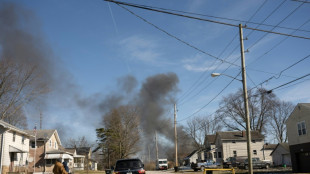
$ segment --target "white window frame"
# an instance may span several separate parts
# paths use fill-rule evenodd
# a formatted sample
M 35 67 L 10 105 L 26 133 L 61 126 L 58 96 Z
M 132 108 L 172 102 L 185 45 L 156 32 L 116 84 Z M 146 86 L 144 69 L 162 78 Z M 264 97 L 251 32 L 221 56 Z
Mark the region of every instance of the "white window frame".
M 257 155 L 257 150 L 253 150 L 253 155 Z
M 298 136 L 306 135 L 307 133 L 306 125 L 305 121 L 300 121 L 302 122 L 298 122 L 297 125 L 297 132 Z M 303 131 L 303 125 L 304 126 L 305 134 Z M 300 127 L 301 135 L 299 132 L 299 126 Z
M 58 143 L 54 142 L 54 148 L 57 149 L 57 144 Z
M 52 147 L 52 142 L 53 141 L 49 140 L 49 146 Z

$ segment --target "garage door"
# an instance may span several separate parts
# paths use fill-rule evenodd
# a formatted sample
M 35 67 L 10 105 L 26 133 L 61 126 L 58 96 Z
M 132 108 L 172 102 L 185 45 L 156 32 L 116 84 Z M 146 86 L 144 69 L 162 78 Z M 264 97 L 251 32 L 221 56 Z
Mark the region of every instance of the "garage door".
M 310 172 L 310 168 L 309 164 L 310 158 L 310 152 L 301 152 L 303 153 L 298 153 L 297 158 L 298 172 L 302 172 L 307 173 L 305 172 Z

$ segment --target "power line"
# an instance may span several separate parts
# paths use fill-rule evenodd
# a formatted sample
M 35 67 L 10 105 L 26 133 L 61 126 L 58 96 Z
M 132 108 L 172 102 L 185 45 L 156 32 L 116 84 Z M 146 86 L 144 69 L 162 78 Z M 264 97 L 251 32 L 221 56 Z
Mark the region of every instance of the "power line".
M 111 0 L 104 0 L 106 1 L 116 3 L 114 4 L 129 6 L 142 9 L 153 11 L 157 12 L 164 13 L 176 16 L 184 17 L 186 18 L 198 20 L 208 22 L 225 25 L 228 26 L 235 27 L 239 27 L 238 25 L 222 22 L 208 19 L 200 18 L 192 16 L 175 13 L 170 12 L 161 10 L 154 9 L 152 8 L 146 7 L 139 5 L 122 2 Z M 243 26 L 243 28 L 252 30 L 259 31 L 263 32 L 276 34 L 280 35 L 293 37 L 297 38 L 310 40 L 310 38 L 308 37 L 293 35 L 289 35 L 291 34 L 277 32 L 266 30 L 254 28 L 251 27 Z
M 201 81 L 196 87 L 196 85 L 202 78 L 207 72 L 208 71 L 204 71 L 203 73 L 193 85 L 178 99 L 182 101 L 181 98 L 185 98 L 201 85 L 202 85 L 203 81 Z M 218 56 L 219 57 L 221 57 L 223 53 L 224 53 L 237 37 L 238 35 L 238 33 L 236 33 L 236 34 L 233 38 L 226 46 L 223 50 Z M 248 21 L 251 21 L 254 17 L 262 8 L 265 4 L 266 4 L 267 0 L 265 0 L 254 13 L 249 19 Z M 238 45 L 229 55 L 225 60 L 227 60 L 238 47 Z M 214 61 L 211 66 L 212 67 L 215 63 L 217 61 Z M 220 65 L 216 67 L 215 70 L 217 70 Z M 211 76 L 206 76 L 208 77 L 204 80 L 206 80 Z M 213 83 L 216 79 L 211 82 L 209 83 Z M 203 90 L 202 88 L 201 92 Z M 197 94 L 198 95 L 200 92 Z M 184 101 L 183 104 L 185 103 Z M 192 96 L 191 98 L 193 98 Z
M 216 59 L 217 60 L 222 61 L 220 62 L 225 63 L 232 64 L 232 65 L 240 67 L 240 66 L 227 61 L 213 55 L 204 51 L 193 45 L 175 36 L 161 28 L 150 22 L 144 18 L 138 15 L 125 7 L 121 6 L 122 5 L 116 4 L 118 5 L 126 10 L 135 16 L 139 18 L 150 25 L 163 32 L 169 36 L 175 39 L 192 48 L 198 51 L 211 57 Z M 115 1 L 110 1 L 113 2 Z
M 285 17 L 279 22 L 278 22 L 276 26 L 271 29 L 274 30 L 276 27 L 277 26 L 279 25 L 283 22 L 289 17 L 297 11 L 304 3 L 301 4 L 297 7 Z M 256 45 L 256 44 L 268 35 L 269 33 L 266 33 L 262 36 L 262 37 L 248 48 L 249 49 Z M 284 1 L 284 2 L 279 5 L 281 6 L 287 1 Z M 291 34 L 287 34 L 284 36 L 288 36 Z M 274 33 L 273 31 L 271 31 L 269 32 L 272 33 Z M 276 31 L 275 34 L 276 33 L 277 33 Z
M 183 119 L 179 120 L 179 122 L 181 122 L 193 116 L 199 112 L 206 107 L 212 102 L 226 89 L 227 89 L 228 85 L 229 87 L 230 85 L 241 72 L 239 72 L 235 77 L 235 78 L 230 81 L 219 93 L 215 96 L 206 104 L 195 112 L 188 116 Z
M 271 89 L 272 90 L 267 91 L 270 92 L 274 91 L 274 90 L 282 87 L 294 82 L 304 78 L 308 76 L 310 76 L 310 72 L 309 74 L 307 74 L 303 76 L 293 80 L 281 85 Z

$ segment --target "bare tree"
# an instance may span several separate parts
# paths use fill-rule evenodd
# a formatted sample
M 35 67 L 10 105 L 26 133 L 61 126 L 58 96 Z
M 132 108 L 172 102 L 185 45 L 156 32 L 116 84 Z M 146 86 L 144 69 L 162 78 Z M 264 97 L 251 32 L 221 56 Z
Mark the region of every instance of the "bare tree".
M 65 147 L 70 148 L 88 147 L 92 147 L 93 145 L 90 143 L 88 141 L 85 136 L 81 136 L 81 137 L 76 138 L 78 139 L 72 138 L 70 138 L 64 143 Z
M 193 139 L 196 149 L 200 149 L 203 148 L 206 135 L 213 134 L 221 129 L 221 125 L 220 125 L 216 123 L 219 123 L 212 119 L 212 120 L 207 116 L 203 117 L 194 117 L 190 120 L 187 122 L 187 126 L 186 131 L 191 138 Z
M 22 107 L 26 104 L 30 102 L 37 97 L 42 94 L 48 92 L 46 84 L 41 78 L 40 80 L 40 74 L 35 70 L 37 70 L 35 65 L 29 65 L 17 63 L 9 59 L 1 59 L 0 62 L 0 119 L 6 121 L 11 124 L 16 126 L 20 126 L 24 127 L 26 118 L 22 112 Z
M 256 130 L 260 132 L 264 131 L 271 112 L 275 106 L 276 98 L 274 94 L 268 92 L 262 88 L 255 91 L 249 91 L 248 94 L 249 108 L 250 122 L 250 126 L 251 130 Z M 240 88 L 236 93 L 228 95 L 227 97 L 224 97 L 220 103 L 220 107 L 217 111 L 216 116 L 220 118 L 226 127 L 231 130 L 238 130 L 238 131 L 246 129 L 246 119 L 244 105 L 243 96 L 243 92 Z
M 104 128 L 97 129 L 98 148 L 104 149 L 101 151 L 106 151 L 109 155 L 109 160 L 112 163 L 116 161 L 116 159 L 122 158 L 126 158 L 137 153 L 139 149 L 140 133 L 140 122 L 139 118 L 140 118 L 138 109 L 135 106 L 122 106 L 118 108 L 113 110 L 105 115 L 104 120 Z
M 271 117 L 270 124 L 270 128 L 274 135 L 278 141 L 278 143 L 280 143 L 287 142 L 286 125 L 285 123 L 290 114 L 293 110 L 294 109 L 294 105 L 291 103 L 290 102 L 278 101 L 276 105 L 273 109 L 270 116 Z

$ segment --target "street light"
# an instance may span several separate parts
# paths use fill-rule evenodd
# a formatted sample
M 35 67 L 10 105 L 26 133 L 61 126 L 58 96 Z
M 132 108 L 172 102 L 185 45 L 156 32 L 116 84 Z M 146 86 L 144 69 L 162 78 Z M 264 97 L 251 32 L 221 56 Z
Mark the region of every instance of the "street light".
M 253 173 L 252 166 L 251 143 L 250 123 L 249 115 L 248 100 L 247 90 L 245 77 L 243 74 L 243 76 L 242 80 L 236 79 L 236 78 L 229 75 L 217 73 L 212 73 L 211 75 L 212 77 L 216 77 L 222 75 L 235 79 L 241 82 L 242 82 L 243 86 L 244 99 L 244 103 L 246 118 L 246 125 L 247 143 L 248 160 L 248 164 L 249 172 L 251 174 Z M 245 69 L 242 70 L 245 71 Z M 242 73 L 244 74 L 246 73 Z
M 212 73 L 211 76 L 214 77 L 221 76 L 222 75 L 232 78 L 241 82 L 243 81 L 241 80 L 229 75 L 218 73 Z

